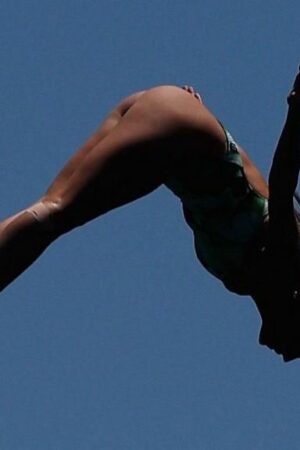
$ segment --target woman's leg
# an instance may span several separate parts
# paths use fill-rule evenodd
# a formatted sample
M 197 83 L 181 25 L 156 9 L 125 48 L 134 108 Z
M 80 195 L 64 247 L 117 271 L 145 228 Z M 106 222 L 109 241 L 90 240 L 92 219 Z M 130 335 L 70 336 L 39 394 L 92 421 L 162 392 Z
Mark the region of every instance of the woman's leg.
M 104 120 L 96 131 L 69 160 L 55 178 L 47 190 L 46 195 L 50 195 L 56 191 L 59 187 L 63 185 L 93 148 L 113 130 L 119 123 L 122 118 L 129 109 L 145 91 L 141 91 L 133 94 L 121 101 L 116 107 Z M 25 211 L 22 211 L 10 217 L 9 217 L 0 223 L 0 232 L 11 222 L 21 215 Z
M 130 107 L 115 127 L 83 155 L 82 152 L 75 164 L 68 165 L 72 170 L 67 171 L 67 176 L 61 176 L 60 181 L 52 184 L 40 201 L 20 214 L 0 228 L 0 289 L 3 289 L 31 264 L 57 237 L 97 217 L 114 208 L 132 201 L 149 193 L 163 183 L 167 174 L 173 171 L 178 150 L 184 146 L 188 149 L 196 148 L 198 153 L 207 151 L 206 147 L 223 147 L 225 137 L 215 124 L 215 120 L 204 111 L 199 112 L 200 107 L 197 101 L 180 89 L 172 87 L 165 87 L 150 90 Z
M 119 123 L 122 117 L 119 112 L 117 107 L 104 121 L 101 125 L 96 131 L 84 144 L 69 160 L 55 178 L 49 187 L 47 191 L 46 195 L 56 191 L 59 187 L 63 185 L 67 180 L 74 172 L 76 168 L 80 165 L 83 160 L 94 147 Z M 0 224 L 0 233 L 5 227 L 19 216 L 24 213 L 24 210 L 4 220 Z
M 51 195 L 51 193 L 56 191 L 59 187 L 65 183 L 67 179 L 71 176 L 91 150 L 113 130 L 119 123 L 122 118 L 138 99 L 143 95 L 145 91 L 141 91 L 133 94 L 122 100 L 104 120 L 96 131 L 84 144 L 70 159 L 56 177 L 48 189 L 47 194 Z

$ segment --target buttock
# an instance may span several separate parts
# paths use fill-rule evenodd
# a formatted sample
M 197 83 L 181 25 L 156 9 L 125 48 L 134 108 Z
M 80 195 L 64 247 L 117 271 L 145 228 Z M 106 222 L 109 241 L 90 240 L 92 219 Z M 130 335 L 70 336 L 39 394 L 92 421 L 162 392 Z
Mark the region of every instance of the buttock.
M 224 210 L 227 208 L 232 209 L 251 188 L 244 173 L 243 164 L 237 145 L 231 135 L 220 123 L 225 135 L 225 145 L 224 152 L 217 157 L 203 157 L 192 165 L 186 177 L 178 176 L 171 176 L 165 181 L 165 185 L 177 196 L 181 199 L 186 208 L 193 210 L 198 208 L 207 210 L 216 208 Z
M 242 273 L 249 249 L 258 233 L 268 213 L 268 204 L 267 199 L 263 197 L 252 188 L 247 179 L 244 172 L 242 159 L 236 143 L 228 131 L 223 128 L 226 136 L 226 149 L 221 159 L 204 159 L 198 174 L 201 181 L 201 194 L 189 191 L 188 187 L 176 179 L 168 180 L 167 185 L 181 200 L 183 207 L 185 219 L 194 232 L 195 249 L 198 258 L 208 271 L 220 279 L 227 285 L 234 286 L 234 280 L 242 279 Z M 207 180 L 207 192 L 205 192 L 205 184 Z M 211 189 L 214 182 L 216 187 Z

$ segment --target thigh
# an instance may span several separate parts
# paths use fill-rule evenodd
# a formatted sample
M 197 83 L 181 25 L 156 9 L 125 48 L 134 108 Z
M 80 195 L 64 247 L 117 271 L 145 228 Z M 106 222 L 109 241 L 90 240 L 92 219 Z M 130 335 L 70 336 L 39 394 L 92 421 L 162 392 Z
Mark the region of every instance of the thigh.
M 67 162 L 55 178 L 47 190 L 47 194 L 50 196 L 55 196 L 56 192 L 64 185 L 66 181 L 74 172 L 91 150 L 113 130 L 119 123 L 123 116 L 145 91 L 141 91 L 133 94 L 123 99 L 108 115 L 102 122 L 98 128 L 75 153 Z
M 204 156 L 208 151 L 220 151 L 223 134 L 214 126 L 217 122 L 209 112 L 201 106 L 197 100 L 179 88 L 169 86 L 151 89 L 141 96 L 124 115 L 116 127 L 90 151 L 58 194 L 61 205 L 62 215 L 64 223 L 68 223 L 69 228 L 82 224 L 114 208 L 132 201 L 149 193 L 163 183 L 170 173 L 178 171 L 178 155 L 184 151 L 186 160 L 197 150 L 198 157 Z

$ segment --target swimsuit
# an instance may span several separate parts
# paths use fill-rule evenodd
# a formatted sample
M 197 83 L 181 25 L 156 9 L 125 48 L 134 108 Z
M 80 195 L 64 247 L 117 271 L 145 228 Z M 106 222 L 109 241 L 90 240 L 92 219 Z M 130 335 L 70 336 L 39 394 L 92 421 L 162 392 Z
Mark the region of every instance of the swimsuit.
M 175 177 L 167 180 L 166 186 L 180 198 L 182 202 L 185 219 L 193 231 L 194 235 L 195 250 L 198 258 L 205 268 L 223 282 L 227 288 L 240 294 L 249 294 L 249 289 L 245 276 L 249 259 L 249 255 L 257 245 L 257 238 L 262 229 L 263 223 L 268 213 L 268 201 L 251 187 L 244 173 L 243 164 L 237 145 L 231 135 L 221 124 L 226 136 L 226 149 L 221 159 L 211 158 L 202 158 L 198 173 L 201 182 L 207 180 L 209 187 L 213 180 L 218 187 L 215 193 L 210 192 L 198 194 L 194 194 L 188 191 L 182 182 Z

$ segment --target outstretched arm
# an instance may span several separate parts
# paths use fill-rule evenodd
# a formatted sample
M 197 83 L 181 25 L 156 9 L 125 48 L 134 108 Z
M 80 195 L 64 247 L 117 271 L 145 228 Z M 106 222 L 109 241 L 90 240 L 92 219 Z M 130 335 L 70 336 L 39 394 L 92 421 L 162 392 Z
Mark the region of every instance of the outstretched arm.
M 292 91 L 288 97 L 288 111 L 286 121 L 275 152 L 269 178 L 269 237 L 267 257 L 270 280 L 270 293 L 272 300 L 269 311 L 271 328 L 275 326 L 275 334 L 277 334 L 277 342 L 271 343 L 271 348 L 275 348 L 282 353 L 286 361 L 299 357 L 299 341 L 298 322 L 300 310 L 297 303 L 292 300 L 298 290 L 299 283 L 298 279 L 300 266 L 298 245 L 299 235 L 294 209 L 293 199 L 297 185 L 300 167 L 300 73 L 297 74 Z M 263 335 L 261 332 L 261 343 L 265 343 Z
M 269 178 L 269 188 L 270 192 L 269 205 L 270 224 L 272 231 L 277 232 L 281 223 L 285 227 L 288 220 L 294 221 L 293 198 L 297 184 L 300 166 L 300 73 L 298 73 L 292 90 L 288 97 L 288 101 L 289 107 L 286 121 L 275 152 Z M 283 215 L 286 220 L 283 221 Z

